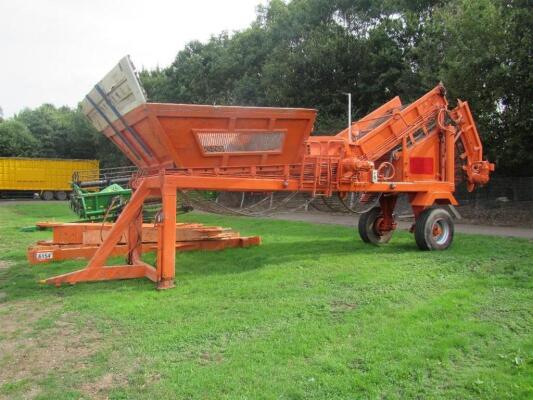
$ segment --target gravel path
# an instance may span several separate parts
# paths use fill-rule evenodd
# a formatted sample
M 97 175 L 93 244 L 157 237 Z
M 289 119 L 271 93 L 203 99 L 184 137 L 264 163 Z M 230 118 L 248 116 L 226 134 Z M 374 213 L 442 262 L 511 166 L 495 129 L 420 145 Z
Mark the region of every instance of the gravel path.
M 334 224 L 348 226 L 357 226 L 358 219 L 357 215 L 330 213 L 309 211 L 307 212 L 296 212 L 279 214 L 268 217 L 280 220 L 299 221 L 322 224 Z M 533 239 L 533 229 L 519 227 L 503 226 L 493 226 L 470 224 L 461 223 L 461 220 L 456 220 L 455 231 L 459 233 L 477 234 L 504 237 L 516 237 L 529 239 Z M 12 204 L 29 204 L 37 202 L 41 202 L 41 200 L 29 200 L 0 200 L 0 206 Z M 404 220 L 398 221 L 400 229 L 409 229 L 413 221 Z M 55 200 L 54 203 L 62 203 Z
M 322 224 L 333 224 L 349 226 L 357 226 L 358 219 L 358 215 L 336 214 L 332 213 L 312 212 L 303 212 L 274 215 L 269 218 L 281 220 L 300 221 Z M 456 220 L 455 231 L 459 233 L 477 234 L 494 236 L 511 237 L 515 237 L 533 239 L 533 229 L 517 227 L 489 226 L 484 225 L 462 224 L 460 220 Z M 399 229 L 409 229 L 413 221 L 399 221 Z

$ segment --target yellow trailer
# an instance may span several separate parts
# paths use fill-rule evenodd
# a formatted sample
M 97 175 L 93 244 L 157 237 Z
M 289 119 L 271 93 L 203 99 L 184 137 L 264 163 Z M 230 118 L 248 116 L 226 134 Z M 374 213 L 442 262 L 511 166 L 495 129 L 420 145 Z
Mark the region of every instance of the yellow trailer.
M 51 200 L 55 198 L 59 200 L 65 200 L 67 197 L 67 193 L 71 191 L 71 185 L 72 175 L 74 171 L 90 170 L 99 170 L 99 162 L 96 160 L 64 159 L 26 158 L 11 157 L 9 158 L 4 157 L 0 157 L 0 195 L 19 193 L 38 193 L 41 198 L 45 200 Z

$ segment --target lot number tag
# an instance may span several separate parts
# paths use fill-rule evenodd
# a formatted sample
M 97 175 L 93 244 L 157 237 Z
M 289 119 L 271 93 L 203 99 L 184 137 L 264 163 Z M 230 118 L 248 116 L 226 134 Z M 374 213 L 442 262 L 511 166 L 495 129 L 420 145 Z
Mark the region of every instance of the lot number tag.
M 40 261 L 49 260 L 53 259 L 53 253 L 51 252 L 40 252 L 36 253 L 36 259 Z

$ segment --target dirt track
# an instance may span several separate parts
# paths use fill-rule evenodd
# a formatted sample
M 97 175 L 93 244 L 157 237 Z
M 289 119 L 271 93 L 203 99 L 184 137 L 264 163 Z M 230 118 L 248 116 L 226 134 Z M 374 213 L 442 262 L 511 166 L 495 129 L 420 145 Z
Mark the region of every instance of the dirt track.
M 304 212 L 281 214 L 272 216 L 271 218 L 283 220 L 298 221 L 302 221 L 321 224 L 335 224 L 347 226 L 357 226 L 358 219 L 358 215 L 336 214 L 332 213 L 314 212 Z M 506 237 L 515 237 L 533 239 L 533 229 L 514 227 L 488 226 L 482 225 L 462 224 L 460 220 L 456 222 L 455 231 L 459 233 L 464 233 Z M 412 223 L 411 221 L 399 221 L 399 229 L 409 229 Z
M 358 215 L 329 213 L 309 211 L 307 212 L 300 212 L 286 213 L 270 216 L 270 218 L 281 220 L 300 221 L 322 224 L 334 224 L 348 226 L 356 226 L 358 221 Z M 519 227 L 499 226 L 492 226 L 472 224 L 461 223 L 461 220 L 456 220 L 455 231 L 459 233 L 477 234 L 493 236 L 508 237 L 516 237 L 529 239 L 533 239 L 533 229 Z M 29 204 L 37 202 L 41 202 L 41 200 L 34 200 L 28 199 L 26 200 L 0 200 L 0 206 L 12 204 Z M 412 223 L 411 221 L 399 221 L 399 229 L 409 229 Z M 60 203 L 57 200 L 53 203 Z

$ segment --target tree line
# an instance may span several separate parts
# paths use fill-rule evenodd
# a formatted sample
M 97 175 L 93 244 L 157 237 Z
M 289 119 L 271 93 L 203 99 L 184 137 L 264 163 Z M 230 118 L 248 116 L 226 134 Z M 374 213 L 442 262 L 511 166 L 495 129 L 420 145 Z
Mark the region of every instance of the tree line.
M 25 109 L 13 117 L 0 122 L 0 157 L 74 158 L 79 159 L 100 159 L 105 166 L 123 165 L 127 162 L 117 149 L 102 135 L 96 131 L 80 110 L 67 107 L 58 108 L 50 104 L 44 104 L 34 109 Z
M 177 55 L 170 66 L 141 71 L 140 76 L 150 101 L 164 102 L 295 107 L 311 107 L 320 110 L 314 132 L 333 135 L 346 125 L 346 92 L 352 93 L 354 117 L 361 117 L 397 94 L 407 101 L 414 100 L 441 81 L 446 85 L 450 99 L 461 98 L 469 101 L 479 127 L 487 156 L 498 165 L 498 173 L 505 175 L 533 175 L 532 79 L 530 68 L 533 15 L 528 0 L 293 0 L 289 2 L 273 0 L 258 8 L 256 20 L 246 29 L 232 34 L 223 31 L 206 42 L 191 41 Z M 0 155 L 34 155 L 59 157 L 98 158 L 108 165 L 124 162 L 116 150 L 90 126 L 78 110 L 44 105 L 34 110 L 26 110 L 0 124 Z

